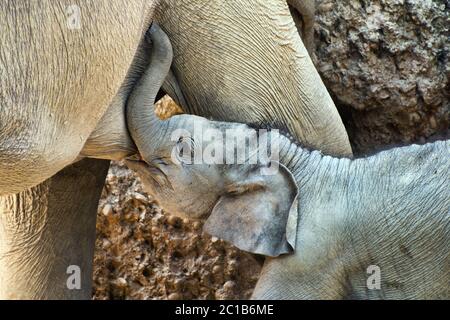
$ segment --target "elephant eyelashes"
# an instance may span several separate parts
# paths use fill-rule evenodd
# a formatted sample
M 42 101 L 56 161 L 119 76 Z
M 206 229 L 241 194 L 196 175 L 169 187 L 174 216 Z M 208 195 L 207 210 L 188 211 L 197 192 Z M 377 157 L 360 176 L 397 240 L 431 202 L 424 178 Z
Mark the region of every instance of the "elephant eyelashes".
M 196 147 L 194 139 L 190 137 L 180 137 L 177 142 L 176 149 L 176 157 L 179 162 L 183 164 L 192 164 L 194 163 L 195 155 L 195 149 Z

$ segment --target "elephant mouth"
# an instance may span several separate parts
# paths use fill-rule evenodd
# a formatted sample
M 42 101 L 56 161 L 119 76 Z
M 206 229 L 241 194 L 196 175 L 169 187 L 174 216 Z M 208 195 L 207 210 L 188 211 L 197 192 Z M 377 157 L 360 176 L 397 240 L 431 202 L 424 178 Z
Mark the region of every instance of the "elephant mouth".
M 159 190 L 164 188 L 173 190 L 173 187 L 165 172 L 156 164 L 153 162 L 149 163 L 141 159 L 139 160 L 128 158 L 125 162 L 129 168 L 144 176 L 150 185 L 150 187 Z
M 125 159 L 127 161 L 144 161 L 144 160 L 141 155 L 140 153 L 136 153 L 130 156 Z

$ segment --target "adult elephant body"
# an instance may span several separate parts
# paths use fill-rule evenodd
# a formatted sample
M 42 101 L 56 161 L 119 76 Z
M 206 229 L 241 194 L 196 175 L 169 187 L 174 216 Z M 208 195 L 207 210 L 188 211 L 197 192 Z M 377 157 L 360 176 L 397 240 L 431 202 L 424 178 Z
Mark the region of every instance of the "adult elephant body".
M 76 246 L 79 237 L 67 230 L 62 248 L 71 248 L 70 253 L 61 249 L 41 250 L 46 244 L 60 242 L 58 235 L 42 237 L 40 228 L 34 228 L 29 211 L 45 215 L 56 212 L 60 218 L 47 220 L 47 230 L 57 229 L 49 225 L 81 210 L 83 215 L 93 215 L 93 205 L 78 209 L 72 202 L 81 200 L 63 192 L 59 193 L 58 206 L 68 206 L 70 210 L 29 205 L 42 199 L 52 189 L 35 187 L 62 169 L 85 156 L 107 159 L 117 158 L 136 151 L 124 124 L 124 106 L 133 81 L 140 73 L 139 45 L 150 23 L 156 1 L 95 0 L 78 1 L 80 29 L 68 28 L 66 8 L 74 4 L 69 0 L 51 1 L 4 1 L 0 5 L 0 195 L 25 192 L 27 201 L 20 200 L 2 212 L 1 222 L 3 235 L 10 242 L 0 250 L 0 269 L 4 274 L 0 284 L 7 283 L 14 270 L 14 261 L 23 261 L 32 258 L 26 251 L 15 251 L 14 239 L 36 239 L 43 242 L 34 243 L 34 255 L 51 255 L 44 262 L 48 265 L 70 260 L 63 257 L 77 256 L 82 266 L 93 257 Z M 332 101 L 311 62 L 298 34 L 287 4 L 283 0 L 272 1 L 269 7 L 264 0 L 240 1 L 186 1 L 160 0 L 157 19 L 173 41 L 175 58 L 172 71 L 164 89 L 180 102 L 186 111 L 219 119 L 245 122 L 270 123 L 272 127 L 283 127 L 305 144 L 330 154 L 351 155 L 347 135 Z M 16 276 L 14 281 L 22 281 L 15 293 L 13 287 L 0 293 L 3 297 L 90 298 L 89 282 L 77 296 L 68 291 L 48 291 L 52 281 L 59 281 L 62 276 L 53 277 L 50 272 L 32 273 L 33 264 L 25 264 L 21 270 L 22 276 Z M 84 175 L 104 176 L 104 170 L 86 173 L 88 163 L 83 163 Z M 26 274 L 34 274 L 34 285 L 27 285 Z M 30 226 L 26 228 L 16 228 L 10 221 Z M 68 178 L 65 183 L 76 184 L 76 179 Z M 4 203 L 11 203 L 9 196 L 5 196 Z M 16 238 L 18 229 L 22 234 Z
M 287 3 L 283 0 L 271 1 L 269 5 L 263 0 L 246 1 L 244 5 L 239 1 L 175 1 L 171 0 L 113 1 L 82 1 L 79 6 L 80 29 L 70 28 L 65 10 L 73 4 L 68 1 L 32 3 L 27 1 L 2 3 L 1 26 L 0 102 L 2 106 L 0 126 L 0 194 L 16 193 L 40 183 L 77 159 L 84 146 L 89 150 L 85 155 L 109 159 L 132 152 L 134 148 L 124 125 L 124 105 L 134 79 L 140 75 L 139 67 L 147 56 L 137 50 L 145 32 L 150 24 L 153 10 L 157 4 L 156 18 L 168 35 L 174 45 L 174 60 L 172 77 L 163 88 L 182 104 L 186 111 L 221 120 L 255 123 L 270 123 L 272 127 L 284 127 L 305 145 L 319 149 L 328 154 L 352 155 L 346 132 L 333 103 L 302 43 Z M 122 139 L 124 143 L 110 143 L 113 139 Z M 111 149 L 95 150 L 111 144 Z

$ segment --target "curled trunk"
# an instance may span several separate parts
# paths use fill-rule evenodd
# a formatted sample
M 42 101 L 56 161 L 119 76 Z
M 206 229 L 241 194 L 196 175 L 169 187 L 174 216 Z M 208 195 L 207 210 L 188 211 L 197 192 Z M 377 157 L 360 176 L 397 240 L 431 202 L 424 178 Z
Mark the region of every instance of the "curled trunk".
M 130 133 L 143 158 L 146 159 L 151 156 L 152 152 L 151 148 L 153 144 L 148 141 L 156 136 L 164 134 L 170 121 L 163 121 L 158 118 L 154 111 L 154 107 L 155 99 L 169 71 L 172 60 L 172 49 L 170 41 L 164 32 L 154 23 L 149 31 L 149 37 L 152 42 L 150 63 L 144 74 L 134 89 L 129 99 L 127 106 L 127 122 Z

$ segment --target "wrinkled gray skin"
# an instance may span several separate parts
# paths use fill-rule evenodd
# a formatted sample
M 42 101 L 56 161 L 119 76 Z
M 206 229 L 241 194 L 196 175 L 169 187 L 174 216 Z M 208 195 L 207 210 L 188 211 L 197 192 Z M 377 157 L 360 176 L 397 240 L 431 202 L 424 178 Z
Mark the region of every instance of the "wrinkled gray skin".
M 162 26 L 173 36 L 176 47 L 175 62 L 164 87 L 187 111 L 219 119 L 261 122 L 273 122 L 286 127 L 299 139 L 328 153 L 352 155 L 347 135 L 333 102 L 312 63 L 297 31 L 301 31 L 308 43 L 312 42 L 313 1 L 288 0 L 293 17 L 285 0 L 273 0 L 270 5 L 260 0 L 246 1 L 243 7 L 241 1 L 198 0 L 186 1 L 161 0 L 157 1 L 141 0 L 130 3 L 121 0 L 92 2 L 86 1 L 79 4 L 82 15 L 80 30 L 72 30 L 67 27 L 68 19 L 65 10 L 72 3 L 61 0 L 56 2 L 45 1 L 39 5 L 23 1 L 1 3 L 1 33 L 0 70 L 3 75 L 0 79 L 1 94 L 0 149 L 0 195 L 17 193 L 36 185 L 83 157 L 106 159 L 119 159 L 131 154 L 136 150 L 125 126 L 124 106 L 131 89 L 146 67 L 148 44 L 142 38 L 150 23 L 155 9 Z M 235 45 L 256 41 L 255 45 L 237 52 Z M 235 108 L 233 101 L 245 101 L 245 108 Z M 196 59 L 200 56 L 209 64 L 196 66 Z M 259 24 L 254 28 L 242 28 L 243 20 L 250 25 Z M 43 32 L 29 32 L 30 27 L 39 30 Z M 309 101 L 314 101 L 314 109 L 309 106 Z M 183 25 L 189 19 L 190 25 Z M 47 37 L 54 32 L 55 37 Z
M 15 1 L 0 1 L 0 191 L 0 195 L 17 193 L 34 186 L 49 178 L 68 165 L 76 161 L 90 135 L 95 131 L 116 95 L 116 99 L 125 99 L 123 92 L 134 84 L 125 81 L 138 47 L 150 25 L 155 2 L 150 0 L 139 0 L 131 2 L 120 0 L 81 1 L 79 5 L 81 17 L 81 28 L 72 30 L 68 26 L 69 20 L 65 9 L 74 3 L 65 0 L 55 1 L 47 0 L 39 2 L 19 0 Z M 121 126 L 122 132 L 127 130 Z
M 389 150 L 368 158 L 354 160 L 325 156 L 319 151 L 308 152 L 286 137 L 262 133 L 260 137 L 269 136 L 268 140 L 279 148 L 278 170 L 272 175 L 264 175 L 260 169 L 268 168 L 269 160 L 255 164 L 228 164 L 188 163 L 197 154 L 211 154 L 212 150 L 222 150 L 223 146 L 220 139 L 201 144 L 194 128 L 216 129 L 223 137 L 227 129 L 240 130 L 241 136 L 256 137 L 256 132 L 244 124 L 216 122 L 189 115 L 175 116 L 165 121 L 159 120 L 153 113 L 154 97 L 162 84 L 171 62 L 171 49 L 169 41 L 156 25 L 150 29 L 150 37 L 155 44 L 149 67 L 133 91 L 127 105 L 127 117 L 129 129 L 144 161 L 127 161 L 128 166 L 139 173 L 147 190 L 171 213 L 196 219 L 206 219 L 205 231 L 250 252 L 268 256 L 252 298 L 285 299 L 347 299 L 410 299 L 450 298 L 450 288 L 448 283 L 450 243 L 450 167 L 448 161 L 450 154 L 450 142 L 446 141 L 420 146 L 416 145 Z M 371 290 L 366 286 L 368 268 L 373 265 L 381 269 L 381 290 Z M 245 149 L 245 144 L 236 144 L 234 151 Z

